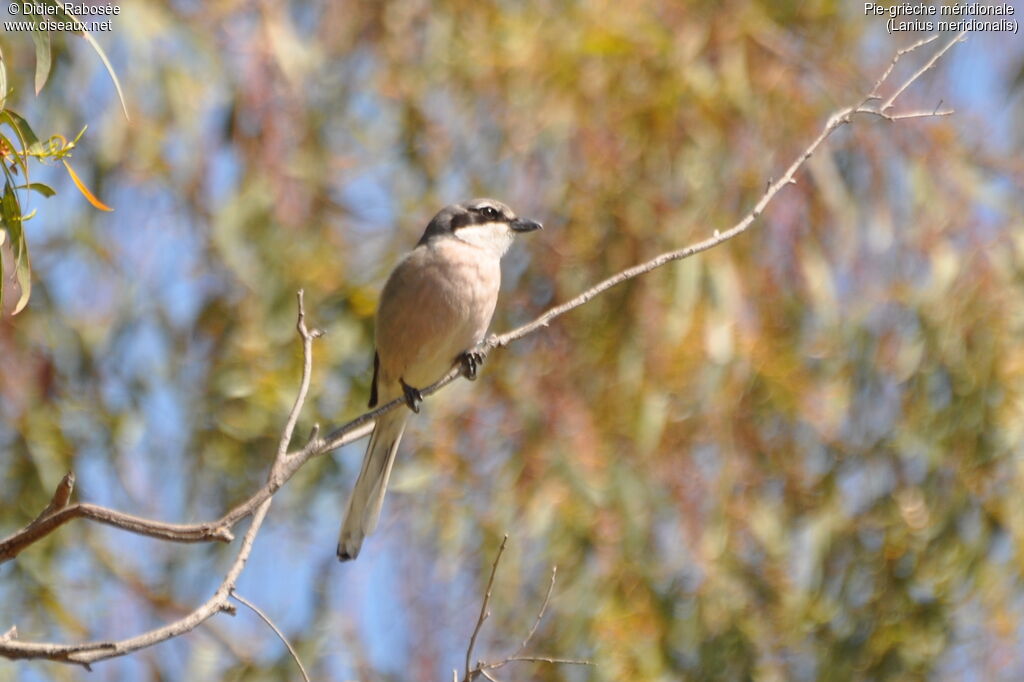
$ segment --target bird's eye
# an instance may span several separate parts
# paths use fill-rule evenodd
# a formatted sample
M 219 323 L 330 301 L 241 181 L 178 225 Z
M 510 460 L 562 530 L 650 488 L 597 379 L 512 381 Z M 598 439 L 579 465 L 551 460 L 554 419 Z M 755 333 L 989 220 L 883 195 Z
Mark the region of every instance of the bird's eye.
M 481 208 L 480 212 L 485 218 L 492 220 L 496 219 L 500 216 L 498 212 L 495 208 L 488 206 Z

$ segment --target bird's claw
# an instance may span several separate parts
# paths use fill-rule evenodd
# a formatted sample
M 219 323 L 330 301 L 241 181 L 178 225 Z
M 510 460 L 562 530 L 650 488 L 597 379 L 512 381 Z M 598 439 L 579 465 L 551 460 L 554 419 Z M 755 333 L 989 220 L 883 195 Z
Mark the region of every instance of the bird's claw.
M 406 384 L 404 380 L 400 380 L 406 404 L 413 412 L 418 414 L 420 411 L 420 405 L 423 401 L 423 396 L 419 390 Z
M 462 365 L 462 374 L 469 380 L 476 380 L 478 368 L 483 365 L 485 358 L 484 354 L 476 351 L 465 351 L 459 358 Z

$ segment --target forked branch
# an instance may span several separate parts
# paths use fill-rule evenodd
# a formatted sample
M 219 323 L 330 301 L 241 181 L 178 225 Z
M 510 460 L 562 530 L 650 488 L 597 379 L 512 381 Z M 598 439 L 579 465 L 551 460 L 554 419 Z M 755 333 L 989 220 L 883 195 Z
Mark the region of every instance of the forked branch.
M 220 585 L 212 597 L 192 611 L 176 621 L 133 637 L 120 640 L 71 644 L 24 642 L 17 640 L 14 627 L 0 639 L 0 655 L 10 659 L 29 659 L 38 658 L 78 664 L 88 668 L 92 662 L 123 655 L 170 639 L 190 631 L 220 611 L 234 612 L 235 608 L 230 600 L 238 579 L 250 555 L 254 542 L 273 499 L 268 495 L 254 509 L 251 522 L 244 536 L 238 552 Z M 282 433 L 281 441 L 268 478 L 272 480 L 281 476 L 281 471 L 288 463 L 286 450 L 307 394 L 312 366 L 312 342 L 323 333 L 318 330 L 308 330 L 305 325 L 303 291 L 298 291 L 298 329 L 302 342 L 304 362 L 299 391 Z M 70 484 L 65 476 L 51 505 L 59 501 L 58 496 L 63 497 L 62 489 L 66 487 L 70 494 Z M 52 516 L 41 515 L 44 521 Z
M 540 655 L 528 655 L 523 653 L 534 636 L 549 604 L 555 584 L 557 566 L 552 567 L 551 577 L 546 593 L 532 626 L 518 648 L 510 655 L 500 660 L 490 662 L 479 660 L 471 667 L 472 654 L 479 634 L 484 623 L 490 615 L 488 608 L 490 601 L 496 573 L 507 543 L 509 535 L 505 534 L 492 565 L 480 611 L 467 648 L 464 672 L 462 682 L 471 682 L 482 676 L 489 680 L 495 680 L 491 672 L 514 662 L 527 662 L 572 665 L 594 665 L 591 661 L 579 659 L 571 659 Z M 458 680 L 457 670 L 453 670 L 453 679 Z

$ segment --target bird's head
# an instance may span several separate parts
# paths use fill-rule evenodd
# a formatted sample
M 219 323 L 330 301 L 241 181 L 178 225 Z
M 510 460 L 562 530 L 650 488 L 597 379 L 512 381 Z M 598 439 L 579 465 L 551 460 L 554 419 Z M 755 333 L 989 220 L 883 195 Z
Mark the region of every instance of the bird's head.
M 441 210 L 429 223 L 419 243 L 424 244 L 436 239 L 446 239 L 453 238 L 493 253 L 499 257 L 507 251 L 515 234 L 529 232 L 542 229 L 541 223 L 518 217 L 508 206 L 497 200 L 484 198 L 450 205 Z

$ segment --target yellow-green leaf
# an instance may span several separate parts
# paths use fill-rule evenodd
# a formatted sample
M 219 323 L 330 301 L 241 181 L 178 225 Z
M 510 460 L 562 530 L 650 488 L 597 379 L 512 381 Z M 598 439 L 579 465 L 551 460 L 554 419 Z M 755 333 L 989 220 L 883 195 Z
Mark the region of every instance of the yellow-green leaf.
M 126 119 L 130 120 L 124 96 L 120 82 L 107 56 L 102 48 L 96 40 L 90 35 L 88 31 L 81 30 L 75 32 L 82 36 L 92 47 L 99 57 L 112 80 L 116 90 Z M 72 5 L 62 3 L 55 0 L 49 0 L 49 3 L 58 9 L 58 13 L 63 16 L 74 22 L 79 22 L 78 17 L 66 10 Z
M 17 168 L 21 168 L 23 174 L 27 176 L 28 170 L 26 157 L 18 153 L 19 147 L 7 136 L 0 133 L 0 143 L 6 146 L 8 153 L 6 158 L 9 162 L 13 161 L 13 167 Z M 1 165 L 5 176 L 10 182 L 14 183 L 14 174 L 9 166 L 6 163 Z M 7 112 L 0 112 L 1 119 Z
M 101 46 L 92 37 L 86 30 L 81 32 L 86 41 L 94 48 L 104 65 L 112 80 L 119 98 L 126 120 L 130 120 L 125 99 L 120 82 L 113 68 Z
M 38 138 L 27 121 L 13 110 L 7 109 L 0 113 L 0 123 L 7 122 L 10 127 L 14 130 L 23 146 L 24 151 L 35 153 L 42 153 L 42 146 Z
M 29 299 L 31 291 L 31 268 L 27 242 L 24 237 L 21 211 L 17 196 L 10 184 L 6 184 L 0 206 L 0 215 L 11 242 L 11 248 L 15 262 L 15 276 L 19 284 L 21 292 L 11 315 L 16 315 L 24 309 Z
M 54 196 L 56 192 L 54 189 L 43 183 L 35 182 L 20 185 L 15 189 L 26 189 L 35 191 L 47 198 Z
M 38 95 L 47 81 L 51 66 L 51 49 L 49 32 L 36 27 L 31 34 L 35 45 L 36 57 L 35 83 L 35 93 Z

